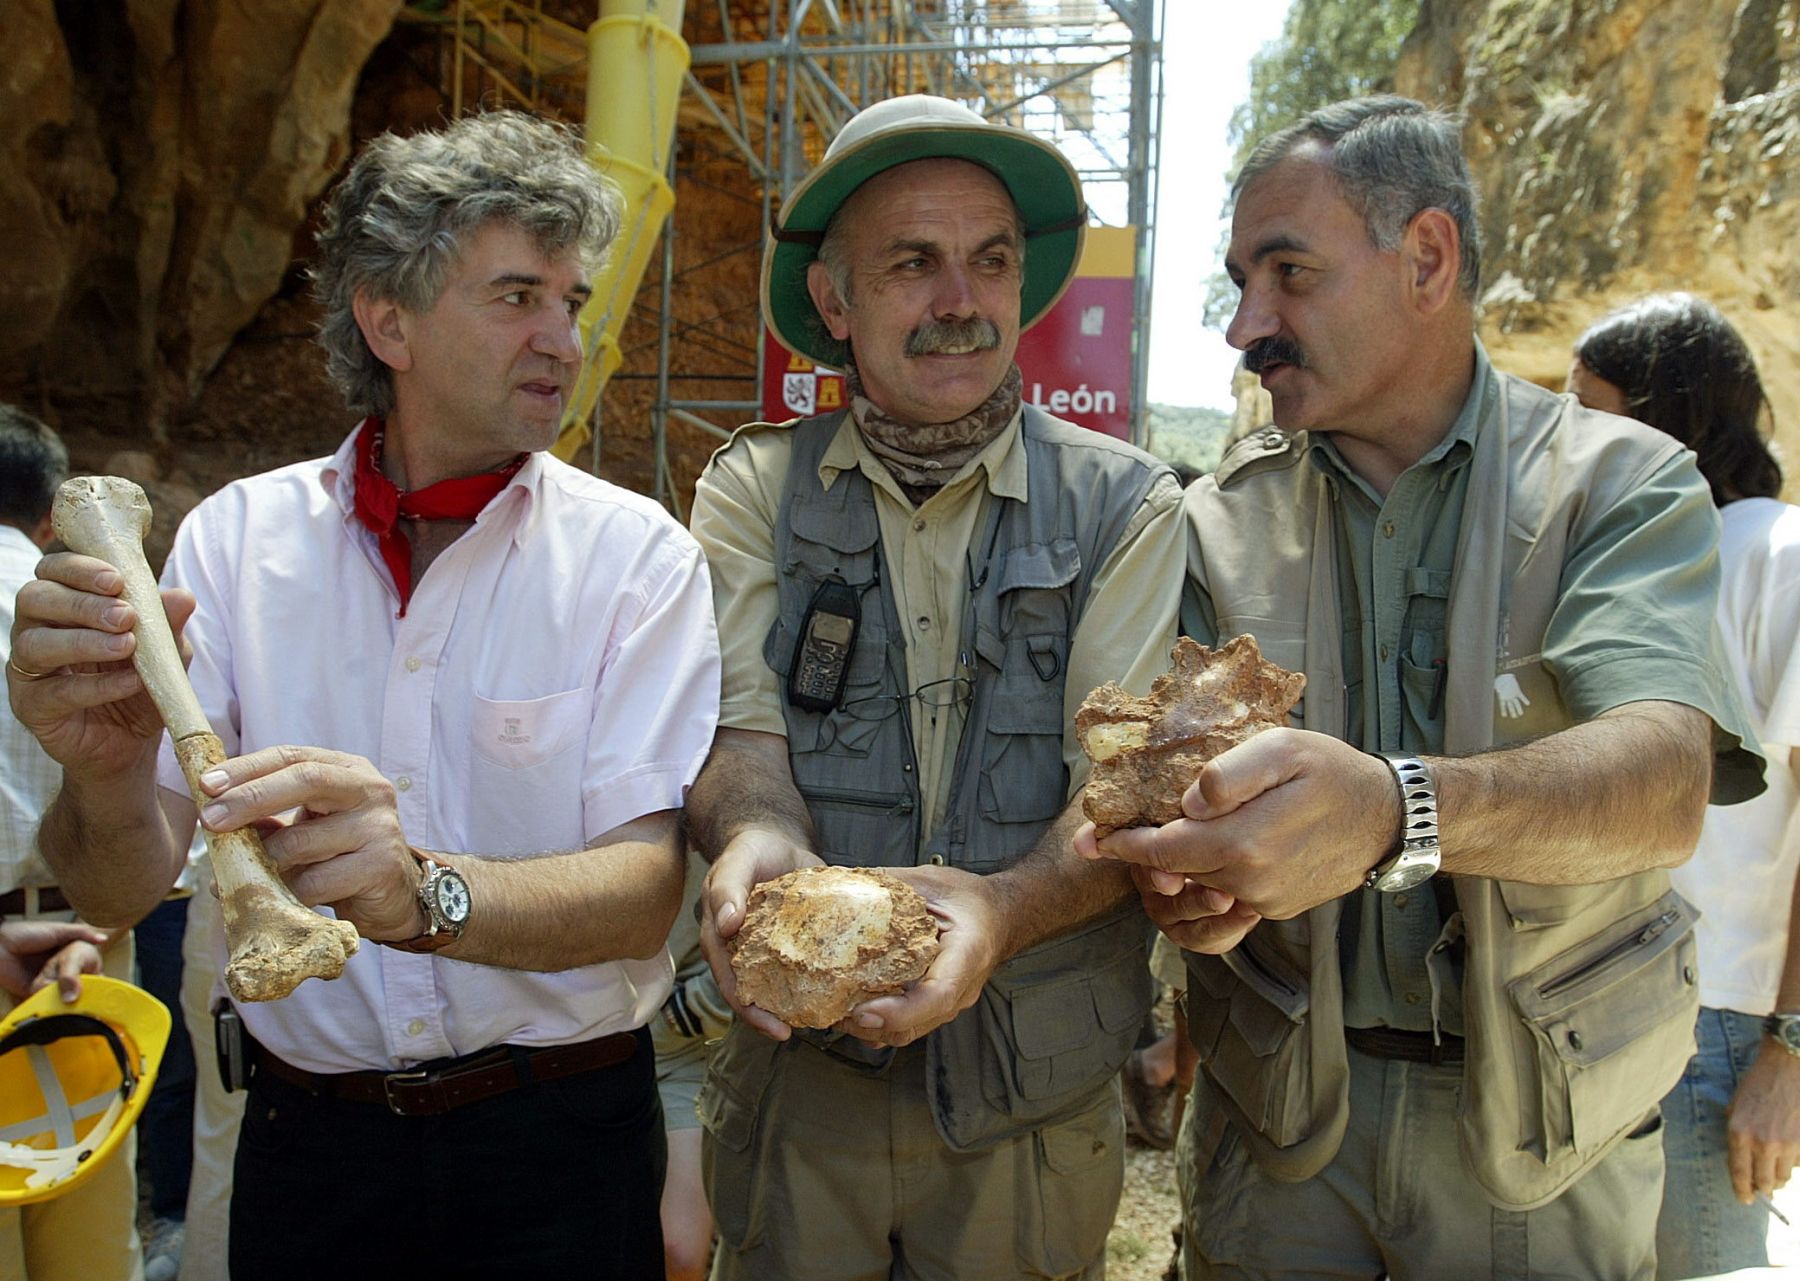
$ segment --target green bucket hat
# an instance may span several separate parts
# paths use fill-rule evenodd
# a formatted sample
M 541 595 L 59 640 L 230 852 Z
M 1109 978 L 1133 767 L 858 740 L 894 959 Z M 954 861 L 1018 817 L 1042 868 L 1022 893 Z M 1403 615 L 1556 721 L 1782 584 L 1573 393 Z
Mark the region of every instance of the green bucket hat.
M 805 280 L 831 218 L 857 188 L 886 169 L 917 160 L 941 158 L 965 159 L 991 171 L 1007 188 L 1022 218 L 1028 243 L 1021 294 L 1021 331 L 1041 319 L 1062 295 L 1075 274 L 1084 241 L 1087 220 L 1078 175 L 1056 147 L 1019 129 L 992 123 L 960 103 L 930 95 L 907 95 L 875 103 L 852 118 L 832 141 L 818 167 L 804 179 L 783 207 L 763 254 L 760 301 L 769 326 L 784 346 L 820 364 L 842 370 L 849 356 L 849 344 L 832 338 L 813 303 Z

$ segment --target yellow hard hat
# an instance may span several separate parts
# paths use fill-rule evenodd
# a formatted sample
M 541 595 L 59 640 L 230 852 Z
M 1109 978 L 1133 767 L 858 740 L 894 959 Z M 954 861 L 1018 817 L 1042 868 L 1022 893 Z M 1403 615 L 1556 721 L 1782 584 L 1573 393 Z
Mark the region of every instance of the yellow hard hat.
M 103 976 L 83 975 L 80 996 L 72 1005 L 63 1003 L 57 983 L 47 985 L 0 1020 L 0 1207 L 49 1199 L 69 1191 L 108 1158 L 124 1140 L 150 1093 L 170 1030 L 171 1016 L 163 1004 L 140 988 Z

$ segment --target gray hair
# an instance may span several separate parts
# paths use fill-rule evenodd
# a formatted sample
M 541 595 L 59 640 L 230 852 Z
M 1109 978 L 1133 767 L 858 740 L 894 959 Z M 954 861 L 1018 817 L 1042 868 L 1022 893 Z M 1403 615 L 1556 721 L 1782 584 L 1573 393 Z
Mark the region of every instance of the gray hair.
M 1328 166 L 1347 200 L 1360 211 L 1372 241 L 1384 251 L 1398 250 L 1406 227 L 1418 213 L 1435 207 L 1450 215 L 1458 228 L 1461 250 L 1458 283 L 1464 297 L 1473 302 L 1479 291 L 1481 246 L 1476 191 L 1462 149 L 1459 119 L 1398 95 L 1378 95 L 1341 101 L 1321 108 L 1263 140 L 1254 148 L 1233 183 L 1234 201 L 1254 181 L 1309 141 L 1329 149 Z
M 419 312 L 435 305 L 464 239 L 492 221 L 517 225 L 550 254 L 577 247 L 590 273 L 598 269 L 620 226 L 622 201 L 615 186 L 588 163 L 580 137 L 567 126 L 509 110 L 464 117 L 442 130 L 402 137 L 388 132 L 368 143 L 327 203 L 311 275 L 315 295 L 324 310 L 317 337 L 327 356 L 328 372 L 353 413 L 385 416 L 395 404 L 390 370 L 368 348 L 352 312 L 357 292 Z

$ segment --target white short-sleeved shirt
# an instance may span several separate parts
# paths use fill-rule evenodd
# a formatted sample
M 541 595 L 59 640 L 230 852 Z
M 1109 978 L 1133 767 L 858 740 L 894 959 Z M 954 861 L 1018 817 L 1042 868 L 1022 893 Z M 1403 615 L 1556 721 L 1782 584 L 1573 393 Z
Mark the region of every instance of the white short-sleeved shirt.
M 0 709 L 0 894 L 26 886 L 42 887 L 53 884 L 55 879 L 37 851 L 36 832 L 41 816 L 61 785 L 61 769 L 43 750 L 35 738 L 7 709 Z M 15 613 L 15 597 L 21 587 L 35 577 L 35 569 L 43 553 L 19 528 L 0 523 L 0 663 L 10 659 L 11 632 Z
M 1702 911 L 1698 929 L 1701 1002 L 1707 1006 L 1758 1015 L 1773 1011 L 1783 967 L 1793 885 L 1800 858 L 1800 802 L 1788 757 L 1800 744 L 1800 509 L 1766 497 L 1735 501 L 1722 509 L 1721 561 L 1722 581 L 1717 618 L 1735 682 L 1767 758 L 1767 791 L 1746 803 L 1708 808 L 1700 843 L 1692 859 L 1670 872 L 1676 888 Z
M 709 749 L 718 716 L 719 662 L 707 569 L 696 542 L 656 504 L 538 453 L 422 576 L 404 617 L 373 537 L 352 515 L 353 433 L 336 454 L 234 483 L 206 500 L 183 522 L 163 578 L 196 594 L 191 675 L 202 706 L 232 756 L 279 744 L 317 745 L 367 757 L 394 785 L 406 839 L 422 848 L 508 858 L 576 849 L 626 821 L 680 806 Z M 364 944 L 338 981 L 308 981 L 286 999 L 241 1008 L 249 1030 L 275 1055 L 313 1072 L 389 1069 L 505 1043 L 564 1044 L 645 1024 L 671 989 L 670 959 L 607 962 L 553 974 L 527 973 Z M 182 773 L 165 741 L 158 781 L 186 795 Z

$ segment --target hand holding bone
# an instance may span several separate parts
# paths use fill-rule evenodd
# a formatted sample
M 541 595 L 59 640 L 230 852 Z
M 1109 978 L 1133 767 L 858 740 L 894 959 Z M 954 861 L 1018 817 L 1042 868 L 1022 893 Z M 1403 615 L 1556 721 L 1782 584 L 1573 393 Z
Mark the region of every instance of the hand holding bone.
M 72 632 L 64 665 L 129 653 L 143 687 L 170 732 L 196 804 L 205 807 L 213 798 L 199 780 L 224 762 L 223 748 L 198 705 L 141 544 L 150 522 L 150 507 L 138 485 L 113 477 L 81 477 L 63 484 L 51 513 L 57 535 L 75 552 L 107 562 L 123 580 L 122 597 L 137 617 L 131 633 L 136 646 L 93 641 Z M 355 925 L 327 918 L 302 906 L 282 880 L 253 829 L 218 831 L 208 826 L 206 836 L 221 897 L 230 957 L 225 976 L 233 995 L 243 1000 L 272 1000 L 286 995 L 308 977 L 336 978 L 358 943 Z M 142 716 L 141 699 L 113 674 L 100 673 L 60 695 L 66 704 L 89 698 L 88 728 L 71 727 L 68 707 L 60 723 L 63 741 L 78 733 L 97 740 L 105 728 L 97 708 L 122 697 L 110 717 L 128 733 L 142 730 L 126 723 Z M 37 708 L 37 721 L 19 713 L 58 758 L 58 746 L 78 752 L 80 744 L 46 739 L 55 707 Z M 9 683 L 16 710 L 22 701 L 48 704 L 57 692 L 35 688 L 50 682 L 33 681 L 24 697 L 16 678 Z M 112 645 L 107 653 L 83 653 L 96 645 Z M 45 660 L 32 652 L 27 660 L 41 665 Z

